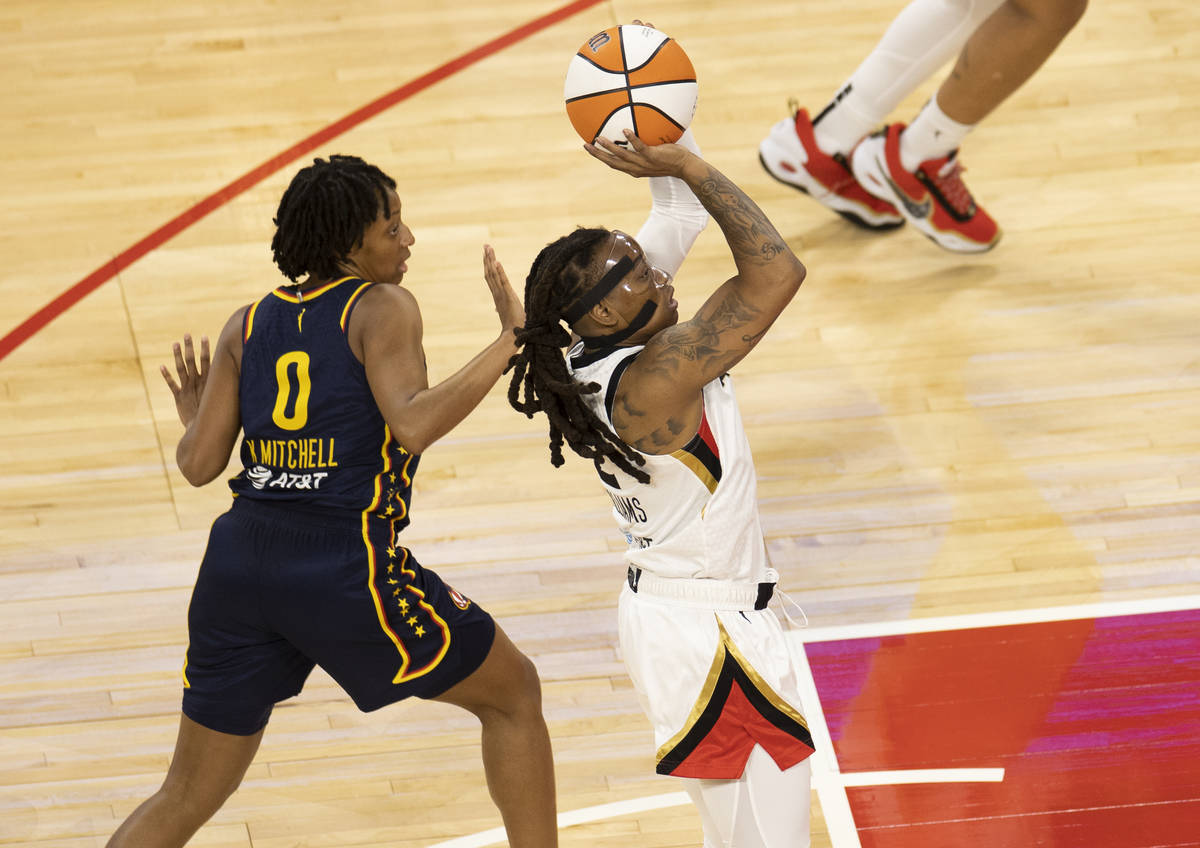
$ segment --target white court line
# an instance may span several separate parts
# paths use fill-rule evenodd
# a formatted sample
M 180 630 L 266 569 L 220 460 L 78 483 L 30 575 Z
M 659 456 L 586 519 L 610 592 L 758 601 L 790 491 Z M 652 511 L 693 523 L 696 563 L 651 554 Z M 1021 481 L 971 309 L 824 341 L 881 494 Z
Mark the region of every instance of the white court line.
M 803 643 L 945 631 L 1017 624 L 1038 623 L 1200 609 L 1200 595 L 1183 596 L 1106 602 L 1044 608 L 976 613 L 958 615 L 800 629 L 789 632 L 791 638 Z
M 817 791 L 826 826 L 833 848 L 862 848 L 859 839 L 831 737 L 815 683 L 803 645 L 798 645 L 792 653 L 799 668 L 797 678 L 802 704 L 802 711 L 815 747 L 812 757 L 812 782 Z
M 607 819 L 633 813 L 689 804 L 690 799 L 686 792 L 676 792 L 609 803 L 558 814 L 557 822 L 560 829 L 568 826 Z M 504 827 L 499 827 L 433 845 L 429 848 L 482 848 L 504 842 L 506 838 Z
M 959 768 L 957 769 L 926 769 L 850 772 L 840 773 L 841 785 L 847 787 L 912 784 L 982 782 L 1003 782 L 1005 770 L 1001 768 Z
M 787 635 L 798 643 L 796 657 L 803 672 L 799 677 L 802 705 L 816 748 L 813 758 L 812 780 L 819 797 L 833 848 L 861 848 L 845 787 L 923 783 L 976 782 L 1002 782 L 1005 771 L 1001 768 L 904 770 L 841 773 L 803 644 L 804 643 L 988 627 L 1200 609 L 1200 594 L 1176 597 L 1107 602 L 1023 610 L 1003 611 L 793 630 Z M 682 791 L 598 805 L 558 814 L 559 828 L 640 812 L 688 804 L 691 798 Z M 502 826 L 436 844 L 429 848 L 481 848 L 502 843 L 507 839 Z

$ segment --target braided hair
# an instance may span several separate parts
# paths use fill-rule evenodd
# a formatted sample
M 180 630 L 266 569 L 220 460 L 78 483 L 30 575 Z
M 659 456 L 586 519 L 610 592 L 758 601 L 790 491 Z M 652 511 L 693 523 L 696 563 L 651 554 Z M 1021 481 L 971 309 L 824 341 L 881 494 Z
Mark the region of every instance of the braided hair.
M 600 228 L 579 228 L 542 249 L 534 261 L 526 281 L 525 297 L 526 325 L 516 331 L 516 339 L 521 350 L 509 361 L 513 371 L 508 394 L 509 404 L 530 419 L 538 411 L 546 413 L 549 423 L 551 463 L 556 467 L 564 464 L 562 446 L 565 441 L 578 455 L 591 460 L 599 467 L 602 459 L 607 458 L 623 471 L 644 483 L 649 481 L 649 475 L 637 467 L 646 461 L 639 453 L 621 441 L 597 415 L 581 396 L 599 391 L 597 383 L 580 384 L 569 373 L 563 351 L 571 342 L 571 334 L 562 323 L 562 313 L 594 283 L 589 269 L 601 244 L 612 234 L 609 230 Z M 519 397 L 524 387 L 524 401 Z
M 392 216 L 387 190 L 396 188 L 396 182 L 378 168 L 355 156 L 333 155 L 327 161 L 316 157 L 311 165 L 298 172 L 284 193 L 273 221 L 277 228 L 271 246 L 275 263 L 286 277 L 294 282 L 305 275 L 324 280 L 344 276 L 340 264 L 361 242 L 366 231 L 382 212 L 385 218 Z

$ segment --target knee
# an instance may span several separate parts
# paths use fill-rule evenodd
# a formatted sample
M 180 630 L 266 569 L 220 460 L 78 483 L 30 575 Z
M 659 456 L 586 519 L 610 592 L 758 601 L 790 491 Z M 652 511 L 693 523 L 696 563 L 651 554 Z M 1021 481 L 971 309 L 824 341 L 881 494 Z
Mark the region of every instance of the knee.
M 229 786 L 220 786 L 205 782 L 197 782 L 180 776 L 168 774 L 157 794 L 183 821 L 202 824 L 214 815 L 237 788 L 236 784 Z
M 514 665 L 512 680 L 512 687 L 513 691 L 512 702 L 519 709 L 527 710 L 532 709 L 540 713 L 541 709 L 541 688 L 540 679 L 535 665 L 526 655 L 518 652 Z
M 475 712 L 481 720 L 486 721 L 490 718 L 497 718 L 507 720 L 521 720 L 529 718 L 540 718 L 542 705 L 540 680 L 536 667 L 530 659 L 520 652 L 515 652 L 508 665 L 504 686 L 498 687 L 489 703 L 483 705 Z

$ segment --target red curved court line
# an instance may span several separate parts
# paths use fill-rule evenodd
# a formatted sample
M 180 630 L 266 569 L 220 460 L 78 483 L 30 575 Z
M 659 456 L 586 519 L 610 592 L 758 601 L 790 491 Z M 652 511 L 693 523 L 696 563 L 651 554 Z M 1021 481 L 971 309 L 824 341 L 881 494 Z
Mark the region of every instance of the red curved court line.
M 308 137 L 245 174 L 195 205 L 136 243 L 59 295 L 0 339 L 0 361 L 6 356 L 86 296 L 136 261 L 234 198 L 302 156 L 380 113 L 485 58 L 581 11 L 598 4 L 603 0 L 576 0 L 477 47 L 382 96 Z

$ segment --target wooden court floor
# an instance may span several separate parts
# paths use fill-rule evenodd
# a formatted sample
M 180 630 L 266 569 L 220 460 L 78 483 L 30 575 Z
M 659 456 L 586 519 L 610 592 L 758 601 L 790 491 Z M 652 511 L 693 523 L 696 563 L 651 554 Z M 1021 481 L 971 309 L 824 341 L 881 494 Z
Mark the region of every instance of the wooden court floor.
M 1200 594 L 1200 8 L 1187 0 L 1097 2 L 1041 71 L 970 136 L 962 150 L 968 185 L 1006 231 L 996 250 L 975 258 L 946 254 L 912 231 L 866 235 L 761 172 L 755 148 L 791 98 L 818 109 L 871 48 L 902 2 L 649 0 L 645 3 L 541 0 L 321 4 L 307 0 L 7 1 L 0 11 L 0 548 L 0 846 L 98 847 L 164 774 L 177 726 L 186 605 L 209 524 L 230 502 L 223 483 L 191 489 L 172 463 L 181 428 L 157 369 L 183 332 L 215 336 L 228 314 L 279 283 L 268 248 L 278 195 L 310 156 L 355 152 L 394 175 L 417 241 L 406 281 L 422 303 L 430 377 L 445 378 L 495 334 L 479 253 L 488 242 L 518 281 L 541 245 L 583 223 L 637 230 L 648 206 L 647 186 L 605 169 L 582 152 L 561 107 L 562 76 L 573 50 L 596 30 L 640 16 L 676 36 L 697 66 L 701 97 L 693 129 L 707 157 L 758 200 L 810 269 L 801 294 L 735 376 L 760 476 L 759 503 L 772 562 L 816 629 L 1097 603 L 1152 604 Z M 563 846 L 699 846 L 701 829 L 690 806 L 670 801 L 680 787 L 652 773 L 652 738 L 616 653 L 615 602 L 623 574 L 619 539 L 587 463 L 550 468 L 544 423 L 512 413 L 499 386 L 469 419 L 423 457 L 406 541 L 420 560 L 490 610 L 539 668 L 556 756 L 560 812 L 617 804 L 561 831 Z M 363 716 L 319 670 L 300 697 L 279 707 L 243 787 L 191 844 L 214 847 L 487 845 L 466 838 L 499 825 L 482 780 L 475 720 L 444 706 L 410 702 Z M 676 280 L 685 313 L 732 272 L 719 230 L 709 227 Z M 814 846 L 846 845 L 814 792 Z M 908 121 L 937 85 L 935 77 L 901 106 L 895 118 Z M 1112 827 L 1102 848 L 1140 846 Z

